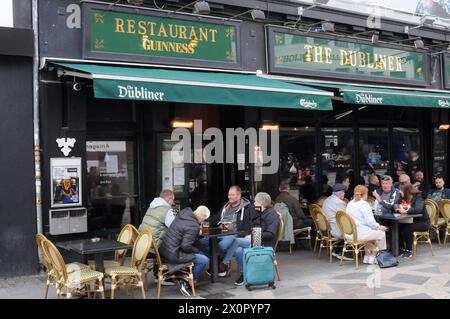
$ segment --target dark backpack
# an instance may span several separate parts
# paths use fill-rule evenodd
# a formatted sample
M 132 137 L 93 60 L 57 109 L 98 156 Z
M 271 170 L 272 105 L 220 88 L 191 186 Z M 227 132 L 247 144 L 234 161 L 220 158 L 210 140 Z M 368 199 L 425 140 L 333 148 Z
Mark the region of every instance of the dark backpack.
M 380 268 L 388 268 L 398 266 L 399 263 L 396 257 L 389 252 L 386 251 L 382 251 L 376 256 L 377 262 Z

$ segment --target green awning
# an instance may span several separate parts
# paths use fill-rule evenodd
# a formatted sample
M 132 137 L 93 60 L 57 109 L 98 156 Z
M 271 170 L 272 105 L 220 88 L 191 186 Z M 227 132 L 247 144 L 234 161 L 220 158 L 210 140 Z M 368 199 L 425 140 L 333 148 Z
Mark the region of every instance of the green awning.
M 93 79 L 94 85 L 94 94 L 96 98 L 169 102 L 247 106 L 298 109 L 323 110 L 332 110 L 332 93 L 309 87 L 277 80 L 273 80 L 250 74 L 186 71 L 182 70 L 145 68 L 67 63 L 54 63 L 65 68 L 81 71 L 75 75 Z M 74 74 L 74 72 L 67 72 L 67 74 Z
M 389 89 L 361 86 L 350 86 L 335 84 L 300 82 L 299 83 L 315 86 L 338 89 L 344 98 L 344 103 L 364 105 L 371 105 L 416 107 L 439 108 L 450 108 L 450 94 L 443 92 L 439 92 L 399 89 Z

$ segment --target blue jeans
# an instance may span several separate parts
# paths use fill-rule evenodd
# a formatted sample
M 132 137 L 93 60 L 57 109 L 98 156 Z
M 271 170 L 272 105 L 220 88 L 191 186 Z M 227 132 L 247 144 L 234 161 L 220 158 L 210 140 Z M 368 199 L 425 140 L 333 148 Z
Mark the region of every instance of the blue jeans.
M 251 244 L 250 239 L 244 238 L 235 238 L 232 244 L 228 249 L 224 257 L 223 262 L 224 263 L 229 263 L 236 252 L 238 248 L 246 248 L 250 247 Z
M 236 237 L 235 235 L 227 235 L 229 236 L 224 236 L 220 238 L 219 239 L 219 244 L 218 242 L 219 249 L 223 252 L 227 252 L 229 247 L 233 244 L 233 242 Z M 200 239 L 200 244 L 208 250 L 209 253 L 209 238 L 207 237 L 203 237 L 205 238 Z
M 208 257 L 202 254 L 195 254 L 195 258 L 194 262 L 193 273 L 194 280 L 197 280 L 202 271 L 206 269 L 208 265 L 209 261 Z
M 227 254 L 224 259 L 224 263 L 227 257 L 229 257 L 229 259 L 227 259 L 227 262 L 230 261 L 232 256 L 230 251 L 233 249 L 233 253 L 236 258 L 237 263 L 239 271 L 242 273 L 243 271 L 243 249 L 251 247 L 251 240 L 246 238 L 236 238 L 233 244 L 230 249 L 229 248 L 230 256 L 227 251 Z

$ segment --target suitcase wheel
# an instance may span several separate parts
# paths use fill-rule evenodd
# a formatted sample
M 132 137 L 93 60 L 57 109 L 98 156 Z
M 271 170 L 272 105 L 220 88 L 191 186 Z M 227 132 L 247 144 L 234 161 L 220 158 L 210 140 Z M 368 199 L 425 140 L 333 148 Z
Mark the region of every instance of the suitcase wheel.
M 251 291 L 252 290 L 250 286 L 248 285 L 245 286 L 248 291 Z
M 271 283 L 270 285 L 269 283 L 269 287 L 273 288 L 271 289 L 276 289 L 275 283 Z

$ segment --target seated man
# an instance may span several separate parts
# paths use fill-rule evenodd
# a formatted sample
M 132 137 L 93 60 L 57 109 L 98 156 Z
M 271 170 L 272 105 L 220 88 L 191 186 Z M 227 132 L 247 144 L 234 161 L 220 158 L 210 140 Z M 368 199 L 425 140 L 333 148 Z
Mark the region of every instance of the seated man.
M 418 181 L 419 185 L 418 189 L 422 192 L 422 195 L 424 199 L 427 198 L 430 191 L 430 187 L 424 177 L 424 173 L 422 171 L 418 170 L 418 172 L 417 170 L 414 177 L 416 184 Z
M 294 229 L 298 229 L 308 227 L 313 227 L 314 225 L 313 220 L 306 218 L 306 217 L 301 207 L 299 201 L 295 197 L 290 194 L 290 186 L 288 182 L 281 182 L 279 188 L 280 193 L 275 200 L 275 203 L 285 203 L 289 210 L 290 215 L 292 216 L 293 224 Z
M 242 192 L 240 186 L 230 186 L 228 193 L 228 201 L 216 215 L 209 217 L 210 226 L 219 226 L 222 224 L 227 224 L 229 232 L 242 232 L 241 236 L 249 235 L 251 232 L 251 225 L 252 217 L 254 214 L 254 209 L 249 201 L 241 196 Z M 218 246 L 224 255 L 237 236 L 233 235 L 220 237 Z M 228 263 L 221 262 L 219 265 L 219 276 L 223 277 L 228 274 Z M 209 249 L 209 239 L 206 237 L 200 240 L 200 242 L 206 249 Z
M 252 223 L 252 227 L 261 227 L 262 231 L 262 246 L 274 247 L 277 237 L 280 220 L 280 218 L 276 211 L 271 206 L 271 198 L 269 194 L 260 192 L 255 197 L 255 206 L 258 212 L 254 216 Z M 251 247 L 251 236 L 248 235 L 244 238 L 236 238 L 224 257 L 224 262 L 230 262 L 233 255 L 236 257 L 238 268 L 240 272 L 240 277 L 236 280 L 235 285 L 239 286 L 243 285 L 243 249 Z
M 381 179 L 381 188 L 373 192 L 372 194 L 375 198 L 377 202 L 375 207 L 379 207 L 382 213 L 394 213 L 394 205 L 398 203 L 400 196 L 399 190 L 394 187 L 392 177 L 388 175 L 384 175 Z M 401 175 L 402 183 L 405 183 L 407 175 Z
M 331 229 L 331 235 L 336 238 L 342 238 L 342 235 L 336 221 L 336 215 L 338 211 L 346 211 L 346 203 L 342 200 L 344 200 L 347 186 L 339 183 L 333 186 L 332 191 L 333 191 L 332 195 L 327 198 L 322 205 L 322 209 L 330 225 Z M 336 248 L 335 249 L 332 254 L 335 257 L 339 259 L 341 258 L 341 253 L 342 249 Z M 344 260 L 353 260 L 353 258 L 344 255 Z
M 436 176 L 435 181 L 435 185 L 436 189 L 434 189 L 428 197 L 432 199 L 438 203 L 443 199 L 450 199 L 450 189 L 446 188 L 444 188 L 445 184 L 445 182 L 442 176 Z
M 210 216 L 210 212 L 208 208 L 204 206 L 199 206 L 193 213 L 191 209 L 185 209 L 178 214 L 163 237 L 160 252 L 164 261 L 170 264 L 179 264 L 194 263 L 193 272 L 195 282 L 203 270 L 207 268 L 209 261 L 208 257 L 200 253 L 200 250 L 195 246 L 200 232 L 200 225 Z M 182 294 L 186 296 L 190 296 L 191 288 L 187 282 L 183 281 L 178 281 Z
M 160 193 L 160 197 L 155 198 L 151 203 L 146 213 L 140 226 L 139 227 L 139 231 L 142 231 L 149 228 L 159 248 L 162 238 L 175 217 L 173 210 L 171 208 L 174 202 L 174 193 L 170 190 L 164 190 Z

